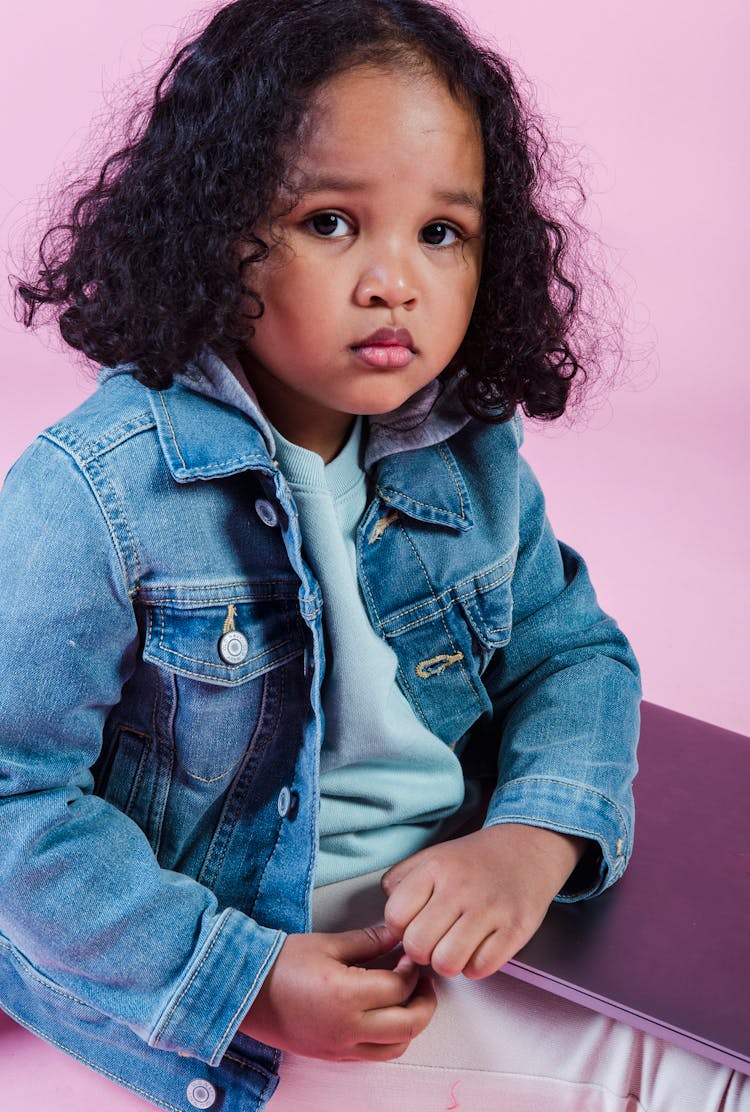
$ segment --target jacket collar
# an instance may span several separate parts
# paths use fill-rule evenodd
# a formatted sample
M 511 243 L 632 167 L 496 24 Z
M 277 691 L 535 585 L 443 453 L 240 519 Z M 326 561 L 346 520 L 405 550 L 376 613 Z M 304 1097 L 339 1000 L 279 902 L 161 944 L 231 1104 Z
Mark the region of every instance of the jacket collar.
M 446 526 L 461 532 L 467 531 L 473 524 L 471 500 L 456 459 L 446 443 L 441 442 L 422 448 L 409 450 L 380 460 L 375 469 L 376 492 L 385 503 L 419 521 Z
M 177 482 L 188 482 L 200 479 L 211 479 L 250 470 L 272 471 L 272 462 L 266 440 L 258 426 L 237 408 L 212 398 L 203 397 L 176 379 L 168 389 L 161 391 L 149 391 L 149 398 L 163 454 L 173 477 Z
M 164 391 L 147 391 L 165 461 L 174 479 L 181 483 L 227 476 L 247 470 L 274 471 L 275 442 L 272 430 L 238 364 L 207 351 Z M 457 463 L 446 441 L 471 420 L 459 400 L 454 379 L 445 389 L 432 382 L 395 412 L 370 418 L 364 468 L 373 475 L 376 492 L 385 503 L 414 519 L 466 532 L 473 525 L 469 494 Z M 131 373 L 132 367 L 123 366 L 101 372 L 100 382 L 119 373 Z
M 365 456 L 365 468 L 374 470 L 377 493 L 385 502 L 416 520 L 465 531 L 472 526 L 471 501 L 457 462 L 446 442 L 471 420 L 459 398 L 457 377 L 445 385 L 432 381 L 396 411 L 369 419 L 369 435 Z

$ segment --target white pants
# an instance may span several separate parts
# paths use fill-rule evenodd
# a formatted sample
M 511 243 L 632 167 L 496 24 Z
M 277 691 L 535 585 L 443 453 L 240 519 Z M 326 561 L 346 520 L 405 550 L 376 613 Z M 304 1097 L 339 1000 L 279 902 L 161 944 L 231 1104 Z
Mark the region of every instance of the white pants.
M 398 1060 L 384 1063 L 355 1062 L 331 1063 L 285 1054 L 279 1087 L 268 1107 L 273 1112 L 550 1112 L 750 1112 L 750 1078 L 499 972 L 479 983 L 462 978 L 435 978 L 438 1006 L 431 1023 Z M 383 901 L 377 873 L 316 889 L 313 906 L 314 929 L 322 931 L 343 930 L 382 921 Z

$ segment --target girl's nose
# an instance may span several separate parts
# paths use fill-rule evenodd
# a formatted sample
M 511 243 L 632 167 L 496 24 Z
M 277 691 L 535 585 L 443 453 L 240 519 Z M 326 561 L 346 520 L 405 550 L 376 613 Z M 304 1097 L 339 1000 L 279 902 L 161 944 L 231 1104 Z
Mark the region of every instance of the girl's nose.
M 415 307 L 418 297 L 416 283 L 403 260 L 392 258 L 387 261 L 374 262 L 363 269 L 356 286 L 354 296 L 356 304 L 363 307 L 380 305 L 390 308 L 404 307 L 408 309 Z

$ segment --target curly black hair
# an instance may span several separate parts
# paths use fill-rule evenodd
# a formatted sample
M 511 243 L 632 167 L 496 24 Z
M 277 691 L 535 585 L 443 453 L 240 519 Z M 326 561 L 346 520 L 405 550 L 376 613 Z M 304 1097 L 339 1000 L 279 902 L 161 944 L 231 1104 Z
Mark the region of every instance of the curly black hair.
M 105 161 L 96 181 L 78 195 L 68 216 L 46 233 L 39 251 L 40 266 L 33 280 L 17 280 L 16 291 L 27 327 L 43 307 L 57 316 L 63 340 L 99 364 L 132 364 L 137 379 L 160 390 L 207 346 L 239 352 L 264 306 L 252 287 L 252 267 L 274 248 L 256 233 L 287 183 L 288 154 L 300 134 L 313 93 L 329 78 L 359 63 L 429 67 L 477 111 L 483 136 L 486 168 L 484 261 L 477 300 L 465 339 L 446 376 L 462 365 L 461 396 L 469 412 L 488 420 L 506 420 L 519 404 L 530 417 L 554 418 L 566 409 L 573 377 L 589 374 L 572 342 L 581 331 L 581 292 L 576 253 L 569 248 L 580 229 L 573 215 L 563 223 L 547 211 L 551 175 L 546 165 L 547 143 L 537 117 L 524 103 L 508 62 L 469 31 L 454 12 L 424 0 L 235 0 L 218 11 L 202 32 L 178 51 L 158 83 L 153 100 L 130 141 Z M 236 243 L 248 243 L 246 256 L 237 262 Z

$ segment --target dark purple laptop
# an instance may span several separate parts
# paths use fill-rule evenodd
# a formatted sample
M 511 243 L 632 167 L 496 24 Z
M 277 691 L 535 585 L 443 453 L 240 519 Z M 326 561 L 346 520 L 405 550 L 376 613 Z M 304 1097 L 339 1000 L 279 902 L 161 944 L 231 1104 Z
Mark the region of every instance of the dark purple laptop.
M 652 704 L 644 704 L 639 756 L 640 771 L 635 783 L 636 819 L 635 851 L 626 874 L 612 889 L 586 904 L 553 905 L 537 934 L 503 971 L 744 1072 L 750 1075 L 750 739 Z

